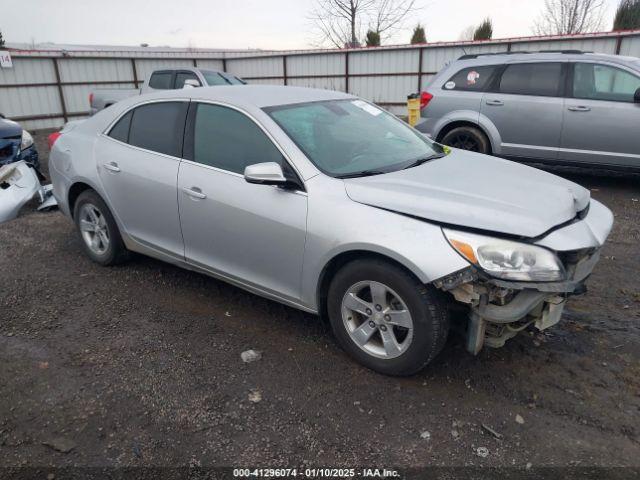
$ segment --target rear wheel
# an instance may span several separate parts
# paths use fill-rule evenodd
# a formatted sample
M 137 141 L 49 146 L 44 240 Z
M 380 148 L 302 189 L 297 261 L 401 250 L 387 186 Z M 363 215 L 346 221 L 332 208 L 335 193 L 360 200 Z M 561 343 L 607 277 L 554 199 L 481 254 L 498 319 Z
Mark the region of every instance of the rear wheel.
M 333 331 L 343 349 L 362 364 L 378 372 L 390 375 L 410 375 L 422 369 L 440 352 L 446 340 L 449 324 L 447 309 L 439 293 L 431 287 L 422 284 L 410 274 L 397 266 L 381 260 L 355 260 L 341 269 L 331 282 L 328 297 L 328 312 Z
M 85 253 L 94 261 L 104 266 L 113 265 L 125 261 L 128 257 L 128 252 L 125 247 L 116 223 L 110 211 L 100 196 L 94 190 L 86 190 L 79 195 L 74 206 L 74 219 Z
M 490 147 L 489 142 L 485 134 L 477 128 L 469 126 L 462 126 L 453 129 L 446 134 L 442 139 L 441 143 L 448 146 L 455 148 L 486 154 L 490 152 Z

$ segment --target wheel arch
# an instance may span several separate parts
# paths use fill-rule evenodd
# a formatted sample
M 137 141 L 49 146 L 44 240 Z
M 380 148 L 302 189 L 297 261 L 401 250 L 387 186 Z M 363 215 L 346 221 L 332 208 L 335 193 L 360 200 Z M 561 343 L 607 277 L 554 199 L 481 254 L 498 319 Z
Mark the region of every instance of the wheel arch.
M 417 268 L 413 265 L 408 268 L 407 263 L 384 253 L 374 251 L 365 249 L 354 249 L 341 252 L 333 256 L 325 265 L 322 270 L 318 279 L 316 291 L 316 300 L 318 313 L 322 319 L 327 319 L 327 301 L 329 286 L 333 278 L 338 271 L 348 263 L 355 260 L 365 259 L 380 260 L 390 263 L 402 269 L 415 278 L 424 284 L 425 280 Z
M 91 185 L 83 181 L 78 181 L 73 183 L 70 187 L 68 191 L 67 199 L 69 211 L 69 215 L 73 218 L 74 217 L 75 205 L 78 198 L 83 192 L 87 190 L 91 190 L 96 191 L 96 189 Z
M 466 120 L 457 120 L 449 123 L 443 126 L 436 137 L 436 141 L 440 143 L 445 136 L 451 131 L 456 128 L 463 127 L 465 126 L 475 128 L 481 131 L 486 137 L 489 143 L 489 148 L 490 150 L 488 154 L 493 154 L 495 151 L 494 146 L 494 142 L 491 137 L 483 126 L 473 122 Z

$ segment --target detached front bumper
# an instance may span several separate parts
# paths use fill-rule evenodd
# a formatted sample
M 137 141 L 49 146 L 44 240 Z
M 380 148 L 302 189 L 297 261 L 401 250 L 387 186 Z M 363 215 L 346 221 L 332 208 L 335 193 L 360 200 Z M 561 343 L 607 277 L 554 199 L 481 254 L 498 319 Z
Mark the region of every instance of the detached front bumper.
M 586 281 L 599 260 L 602 246 L 612 228 L 613 217 L 610 211 L 598 202 L 592 201 L 591 210 L 585 218 L 552 232 L 535 243 L 547 247 L 560 249 L 564 246 L 572 249 L 555 251 L 565 267 L 566 275 L 565 280 L 560 282 L 514 282 L 491 278 L 473 266 L 433 282 L 437 287 L 451 293 L 458 302 L 468 305 L 467 350 L 475 355 L 485 346 L 502 347 L 506 341 L 532 325 L 542 331 L 559 322 L 568 296 L 586 293 Z

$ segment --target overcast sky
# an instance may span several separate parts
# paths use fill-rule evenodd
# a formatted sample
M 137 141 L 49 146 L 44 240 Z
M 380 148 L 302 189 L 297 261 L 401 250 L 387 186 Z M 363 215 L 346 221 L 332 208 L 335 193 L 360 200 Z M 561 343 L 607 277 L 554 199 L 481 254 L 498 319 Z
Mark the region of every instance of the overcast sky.
M 311 23 L 307 18 L 315 0 L 49 0 L 0 0 L 0 27 L 6 42 L 50 42 L 70 44 L 135 45 L 147 43 L 153 46 L 172 46 L 176 47 L 290 49 L 310 48 L 314 38 L 311 32 Z M 428 41 L 456 41 L 465 27 L 478 23 L 487 16 L 493 20 L 495 38 L 532 35 L 531 27 L 543 6 L 545 0 L 416 0 L 422 7 L 407 23 L 407 28 L 393 39 L 393 43 L 408 43 L 411 27 L 420 21 L 426 28 Z M 605 18 L 605 29 L 610 29 L 618 0 L 605 0 L 607 7 Z

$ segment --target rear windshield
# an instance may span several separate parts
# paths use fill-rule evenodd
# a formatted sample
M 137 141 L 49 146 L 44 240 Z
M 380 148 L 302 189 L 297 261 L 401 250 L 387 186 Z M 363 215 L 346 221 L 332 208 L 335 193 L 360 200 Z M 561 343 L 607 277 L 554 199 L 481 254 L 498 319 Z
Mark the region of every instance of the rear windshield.
M 221 72 L 211 71 L 202 70 L 201 72 L 204 77 L 206 81 L 207 85 L 211 86 L 228 85 L 241 85 L 247 83 L 242 80 L 232 75 L 225 73 Z

